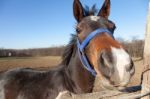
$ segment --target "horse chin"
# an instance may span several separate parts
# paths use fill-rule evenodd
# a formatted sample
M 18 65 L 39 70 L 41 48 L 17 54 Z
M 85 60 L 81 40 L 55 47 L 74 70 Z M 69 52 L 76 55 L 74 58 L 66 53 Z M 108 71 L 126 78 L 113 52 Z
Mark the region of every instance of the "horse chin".
M 104 80 L 106 81 L 102 82 L 101 83 L 103 90 L 110 90 L 123 91 L 126 89 L 127 84 L 123 84 L 117 85 L 116 86 L 109 83 L 109 81 Z
M 127 88 L 125 87 L 118 87 L 116 88 L 120 91 L 123 91 Z
M 111 85 L 107 86 L 103 86 L 103 89 L 106 90 L 111 90 L 120 91 L 124 91 L 126 88 L 126 86 L 116 86 L 118 87 Z

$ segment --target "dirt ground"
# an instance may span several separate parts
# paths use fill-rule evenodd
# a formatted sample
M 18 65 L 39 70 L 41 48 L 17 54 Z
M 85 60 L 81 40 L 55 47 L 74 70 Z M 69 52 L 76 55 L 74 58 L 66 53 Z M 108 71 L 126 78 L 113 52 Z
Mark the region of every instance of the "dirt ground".
M 143 69 L 144 64 L 143 66 L 143 60 L 140 58 L 133 58 L 135 67 L 135 74 L 134 75 L 131 79 L 131 81 L 129 85 L 139 85 L 141 82 L 141 77 Z
M 61 57 L 57 56 L 53 57 L 55 56 L 50 56 L 46 57 L 34 57 L 24 58 L 26 57 L 19 58 L 15 57 L 11 58 L 0 58 L 0 71 L 4 71 L 10 69 L 20 67 L 26 67 L 35 68 L 46 69 L 56 65 L 60 63 L 61 59 Z M 139 58 L 133 58 L 135 66 L 136 72 L 135 70 L 135 75 L 133 76 L 129 85 L 130 86 L 135 85 L 139 85 L 140 83 L 141 76 L 143 63 L 143 62 L 144 61 Z

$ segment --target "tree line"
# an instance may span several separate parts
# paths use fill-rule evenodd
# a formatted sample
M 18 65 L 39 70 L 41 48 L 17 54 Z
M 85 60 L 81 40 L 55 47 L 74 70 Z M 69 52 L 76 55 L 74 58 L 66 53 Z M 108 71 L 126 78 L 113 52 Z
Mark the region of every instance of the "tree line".
M 23 49 L 17 50 L 19 49 L 15 50 L 17 49 L 8 49 L 0 48 L 0 57 L 29 57 L 44 56 L 58 56 L 62 55 L 62 54 L 64 50 L 65 46 L 60 46 L 58 47 L 43 48 L 39 48 L 27 49 Z
M 42 48 L 26 49 L 17 50 L 15 49 L 8 49 L 0 48 L 0 57 L 29 57 L 44 56 L 60 56 L 62 55 L 64 50 L 65 50 L 65 46 L 58 46 L 58 47 Z M 132 41 L 127 41 L 123 39 L 119 38 L 118 39 L 118 40 L 128 52 L 132 57 L 141 57 L 143 58 L 144 42 L 144 40 L 133 39 Z
M 132 39 L 131 41 L 127 41 L 123 39 L 119 38 L 118 41 L 120 42 L 130 55 L 130 56 L 135 57 L 139 57 L 143 58 L 144 46 L 144 40 L 136 39 Z

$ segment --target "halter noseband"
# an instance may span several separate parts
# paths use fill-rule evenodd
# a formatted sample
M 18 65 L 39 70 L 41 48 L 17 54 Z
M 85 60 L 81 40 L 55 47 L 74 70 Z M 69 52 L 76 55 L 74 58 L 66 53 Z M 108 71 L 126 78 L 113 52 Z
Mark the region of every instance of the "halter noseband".
M 89 34 L 86 38 L 81 44 L 78 38 L 77 39 L 77 44 L 79 57 L 81 61 L 81 62 L 86 70 L 87 70 L 94 76 L 96 76 L 96 72 L 89 63 L 89 62 L 84 52 L 85 47 L 86 47 L 91 40 L 98 34 L 104 33 L 104 32 L 108 34 L 113 38 L 114 38 L 113 34 L 107 29 L 103 28 L 98 28 L 100 29 L 97 29 Z

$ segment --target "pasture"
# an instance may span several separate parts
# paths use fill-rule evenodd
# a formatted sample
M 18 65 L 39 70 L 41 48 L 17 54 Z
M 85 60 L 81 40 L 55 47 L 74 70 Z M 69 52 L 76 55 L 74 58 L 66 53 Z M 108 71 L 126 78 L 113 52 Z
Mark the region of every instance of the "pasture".
M 0 58 L 0 71 L 5 71 L 9 69 L 18 68 L 18 67 L 21 68 L 27 67 L 36 69 L 45 70 L 50 68 L 53 67 L 61 62 L 61 57 L 59 56 L 48 56 L 44 57 L 18 57 L 4 58 Z M 129 82 L 129 86 L 135 85 L 139 85 L 140 83 L 140 79 L 142 71 L 143 62 L 144 61 L 139 58 L 133 58 L 135 66 L 135 74 L 132 78 L 130 84 Z M 97 91 L 99 90 L 98 88 L 100 87 L 96 87 L 94 88 L 96 92 Z M 96 86 L 98 86 L 97 83 Z
M 51 67 L 60 63 L 61 57 L 57 56 L 49 56 L 47 57 L 16 57 L 4 58 L 0 58 L 0 70 L 3 71 L 14 68 L 22 68 L 26 67 L 38 69 L 46 69 Z

